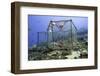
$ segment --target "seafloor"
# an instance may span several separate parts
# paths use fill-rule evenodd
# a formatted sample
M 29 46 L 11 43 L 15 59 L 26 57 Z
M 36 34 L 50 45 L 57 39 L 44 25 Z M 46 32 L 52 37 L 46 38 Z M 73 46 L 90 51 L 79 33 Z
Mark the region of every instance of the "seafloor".
M 51 43 L 47 44 L 49 43 L 45 43 L 45 47 L 44 45 L 40 45 L 36 46 L 38 45 L 33 45 L 33 47 L 28 49 L 28 59 L 29 61 L 34 60 L 49 60 L 53 59 L 51 60 L 60 59 L 79 59 L 88 58 L 88 49 L 87 51 L 88 47 L 88 43 L 83 41 L 79 42 L 78 40 L 78 42 L 74 42 L 70 43 L 64 41 L 61 45 L 62 46 L 58 45 L 61 44 L 57 42 L 53 43 L 55 42 Z

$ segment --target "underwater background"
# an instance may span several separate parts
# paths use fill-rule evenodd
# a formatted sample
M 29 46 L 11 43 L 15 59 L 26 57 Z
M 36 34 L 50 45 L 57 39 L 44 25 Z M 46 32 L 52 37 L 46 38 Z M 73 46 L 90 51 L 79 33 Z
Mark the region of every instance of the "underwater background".
M 88 33 L 88 17 L 84 17 L 74 16 L 55 16 L 47 15 L 49 16 L 45 15 L 28 15 L 28 48 L 31 48 L 32 46 L 37 44 L 37 32 L 47 32 L 47 29 L 50 21 L 52 20 L 53 21 L 66 20 L 70 20 L 71 19 L 78 30 L 78 33 L 76 33 L 80 36 L 82 36 L 82 34 L 87 33 Z

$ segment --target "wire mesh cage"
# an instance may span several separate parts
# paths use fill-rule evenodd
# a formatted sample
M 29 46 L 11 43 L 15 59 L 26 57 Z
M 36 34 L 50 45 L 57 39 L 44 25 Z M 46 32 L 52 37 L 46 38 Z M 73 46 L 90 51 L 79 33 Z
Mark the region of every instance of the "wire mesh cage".
M 38 32 L 38 36 L 37 34 L 38 38 L 37 36 L 38 40 L 37 39 L 38 42 L 36 43 L 40 46 L 45 46 L 51 49 L 72 49 L 74 45 L 73 45 L 77 40 L 77 29 L 72 20 L 61 20 L 59 21 L 50 21 L 46 32 Z

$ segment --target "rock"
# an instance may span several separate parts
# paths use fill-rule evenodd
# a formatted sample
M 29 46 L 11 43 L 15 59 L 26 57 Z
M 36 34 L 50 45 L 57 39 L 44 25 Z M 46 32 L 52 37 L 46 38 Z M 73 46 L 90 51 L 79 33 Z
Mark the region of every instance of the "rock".
M 73 54 L 64 56 L 67 57 L 69 59 L 75 59 L 76 57 L 76 59 L 80 57 L 80 53 L 76 51 L 72 51 L 72 53 Z

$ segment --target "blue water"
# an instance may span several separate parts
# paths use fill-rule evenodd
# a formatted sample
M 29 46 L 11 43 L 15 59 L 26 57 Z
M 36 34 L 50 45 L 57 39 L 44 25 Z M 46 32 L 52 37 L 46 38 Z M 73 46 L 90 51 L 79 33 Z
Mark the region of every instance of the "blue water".
M 53 21 L 66 20 L 72 19 L 73 22 L 79 31 L 80 33 L 80 31 L 84 31 L 85 29 L 85 32 L 88 28 L 88 17 L 84 17 L 70 16 L 50 16 L 36 15 L 28 15 L 28 47 L 32 47 L 34 44 L 37 44 L 37 32 L 41 32 L 45 31 L 46 33 L 48 25 L 51 20 Z

